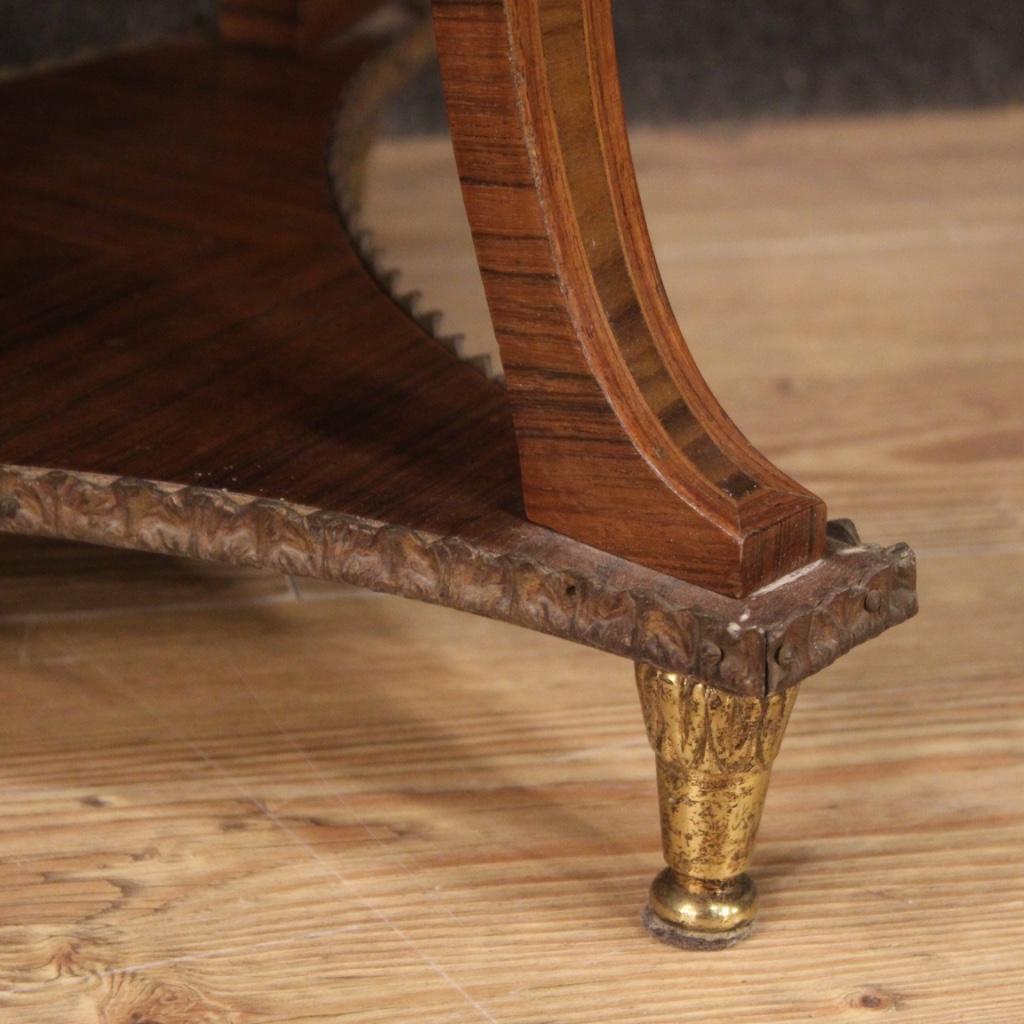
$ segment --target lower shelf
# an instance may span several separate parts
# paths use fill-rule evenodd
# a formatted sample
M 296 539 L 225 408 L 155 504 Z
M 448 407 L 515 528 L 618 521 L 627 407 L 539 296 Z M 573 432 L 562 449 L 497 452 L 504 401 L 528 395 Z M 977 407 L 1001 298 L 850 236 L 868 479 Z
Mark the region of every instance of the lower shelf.
M 521 512 L 515 444 L 503 389 L 451 355 L 388 297 L 364 269 L 333 215 L 322 164 L 327 117 L 355 63 L 344 51 L 309 59 L 221 50 L 205 44 L 144 51 L 4 84 L 0 106 L 1 272 L 9 287 L 0 304 L 0 373 L 8 388 L 0 434 L 0 529 L 234 562 L 336 579 L 489 615 L 703 679 L 732 692 L 760 694 L 790 685 L 915 611 L 913 555 L 904 545 L 882 550 L 836 535 L 827 558 L 739 602 L 630 564 L 528 523 Z

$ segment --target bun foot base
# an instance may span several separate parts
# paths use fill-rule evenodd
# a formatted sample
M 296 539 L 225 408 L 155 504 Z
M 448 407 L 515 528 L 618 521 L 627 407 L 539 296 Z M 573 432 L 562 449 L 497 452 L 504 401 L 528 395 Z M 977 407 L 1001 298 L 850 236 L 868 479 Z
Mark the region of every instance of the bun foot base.
M 679 876 L 670 868 L 666 868 L 653 880 L 647 905 L 641 918 L 651 935 L 663 942 L 688 950 L 717 950 L 733 945 L 748 936 L 752 930 L 758 904 L 757 889 L 752 879 L 744 874 L 726 881 L 713 881 Z

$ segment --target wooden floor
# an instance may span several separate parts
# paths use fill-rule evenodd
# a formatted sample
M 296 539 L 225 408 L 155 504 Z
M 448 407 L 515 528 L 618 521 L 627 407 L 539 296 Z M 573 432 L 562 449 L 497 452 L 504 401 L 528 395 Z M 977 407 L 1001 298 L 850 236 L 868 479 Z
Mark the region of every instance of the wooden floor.
M 668 288 L 700 362 L 731 413 L 766 452 L 879 542 L 908 541 L 919 551 L 922 614 L 805 684 L 776 771 L 754 867 L 764 896 L 761 924 L 751 941 L 721 954 L 684 954 L 647 940 L 638 921 L 647 883 L 660 864 L 653 773 L 627 662 L 447 610 L 330 586 L 82 547 L 6 539 L 0 545 L 0 659 L 3 691 L 0 838 L 0 1022 L 42 1024 L 230 1024 L 340 1022 L 738 1022 L 861 1021 L 887 1011 L 926 1022 L 1024 1022 L 1024 110 L 639 135 L 637 161 Z M 450 208 L 432 177 L 445 149 L 428 140 L 382 150 L 378 205 L 394 222 L 382 232 L 411 265 L 407 283 L 456 308 L 450 322 L 485 336 L 472 305 L 473 268 L 449 239 Z

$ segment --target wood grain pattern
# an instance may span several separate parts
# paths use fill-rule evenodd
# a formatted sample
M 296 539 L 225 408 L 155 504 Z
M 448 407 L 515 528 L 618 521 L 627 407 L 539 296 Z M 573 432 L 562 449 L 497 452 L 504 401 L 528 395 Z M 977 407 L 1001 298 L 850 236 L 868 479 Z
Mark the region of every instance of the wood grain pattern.
M 126 56 L 6 87 L 0 127 L 8 156 L 0 175 L 14 201 L 0 210 L 6 289 L 0 308 L 0 374 L 11 386 L 0 428 L 0 528 L 278 568 L 283 571 L 342 580 L 491 615 L 673 670 L 693 672 L 735 692 L 761 692 L 790 684 L 914 612 L 913 562 L 903 547 L 832 556 L 789 584 L 744 601 L 725 598 L 595 550 L 523 520 L 513 433 L 503 390 L 451 356 L 377 286 L 337 230 L 319 165 L 327 113 L 352 66 L 352 55 L 336 54 L 303 62 L 280 56 L 211 52 L 197 47 Z M 864 610 L 871 589 L 886 597 L 874 612 Z M 55 157 L 48 140 L 53 131 L 65 141 Z
M 439 56 L 465 203 L 509 387 L 522 469 L 525 508 L 530 519 L 617 555 L 738 598 L 817 558 L 824 550 L 825 506 L 757 452 L 727 417 L 696 367 L 667 304 L 647 235 L 633 175 L 617 80 L 609 2 L 595 0 L 438 0 L 434 7 Z
M 0 1021 L 58 1024 L 159 1020 L 163 1024 L 335 1024 L 481 1024 L 800 1024 L 817 1019 L 847 1024 L 891 1018 L 913 1024 L 990 1024 L 1024 1019 L 1024 843 L 1022 622 L 1024 566 L 1024 291 L 1024 109 L 671 130 L 637 138 L 636 158 L 669 293 L 686 302 L 701 363 L 762 448 L 885 536 L 906 536 L 921 553 L 922 615 L 832 666 L 801 692 L 776 768 L 753 866 L 765 905 L 751 941 L 719 956 L 686 957 L 645 938 L 637 913 L 660 857 L 654 775 L 629 665 L 580 646 L 425 604 L 369 595 L 253 592 L 256 573 L 107 549 L 57 545 L 46 562 L 37 542 L 0 536 Z M 433 280 L 476 274 L 453 257 L 451 211 L 432 172 L 440 143 L 418 141 L 393 147 L 394 166 L 371 180 L 400 186 L 377 199 L 417 251 L 428 301 Z M 169 605 L 124 607 L 130 575 Z M 744 336 L 751 345 L 724 351 L 727 339 Z M 679 204 L 681 173 L 694 203 Z

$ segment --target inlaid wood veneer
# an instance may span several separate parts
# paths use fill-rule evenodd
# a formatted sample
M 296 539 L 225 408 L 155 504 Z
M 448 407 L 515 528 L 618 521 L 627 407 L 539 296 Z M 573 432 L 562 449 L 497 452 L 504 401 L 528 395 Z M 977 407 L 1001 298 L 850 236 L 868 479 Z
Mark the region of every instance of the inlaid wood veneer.
M 765 459 L 742 435 L 719 405 L 689 353 L 665 296 L 649 241 L 632 168 L 617 75 L 608 0 L 435 0 L 435 23 L 453 138 L 465 201 L 507 380 L 522 470 L 525 509 L 530 519 L 617 555 L 725 594 L 740 597 L 821 556 L 824 549 L 825 505 Z

